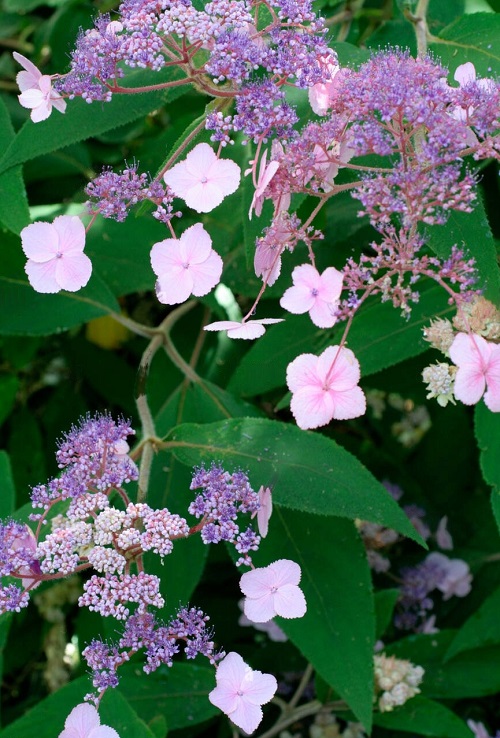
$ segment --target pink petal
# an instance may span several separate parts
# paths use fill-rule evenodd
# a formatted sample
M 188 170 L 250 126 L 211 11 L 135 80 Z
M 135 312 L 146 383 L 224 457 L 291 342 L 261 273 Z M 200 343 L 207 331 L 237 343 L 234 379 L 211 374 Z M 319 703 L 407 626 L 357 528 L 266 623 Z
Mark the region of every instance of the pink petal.
M 76 706 L 69 714 L 65 722 L 65 728 L 73 728 L 77 730 L 83 738 L 94 728 L 98 727 L 100 724 L 99 714 L 94 706 L 87 703 L 83 703 Z
M 238 188 L 240 182 L 241 172 L 240 168 L 236 163 L 229 159 L 218 159 L 211 166 L 207 175 L 210 183 L 217 186 L 222 192 L 225 197 L 235 192 Z
M 309 102 L 312 109 L 317 115 L 325 116 L 330 106 L 329 84 L 320 82 L 309 88 L 308 93 Z
M 263 714 L 261 707 L 247 702 L 243 699 L 240 699 L 238 706 L 235 711 L 231 713 L 230 718 L 233 723 L 247 733 L 251 733 L 254 732 L 262 720 Z
M 332 398 L 334 407 L 333 412 L 333 418 L 339 420 L 353 419 L 362 415 L 366 412 L 366 398 L 360 387 L 356 386 L 351 389 L 340 392 L 331 391 L 330 394 Z
M 63 215 L 56 217 L 52 224 L 59 237 L 59 250 L 63 253 L 70 251 L 83 251 L 86 237 L 85 228 L 79 217 Z
M 277 689 L 277 681 L 273 675 L 254 670 L 250 670 L 245 676 L 244 680 L 241 686 L 244 693 L 244 700 L 254 704 L 262 705 L 270 701 L 273 697 Z
M 46 105 L 43 93 L 38 88 L 31 88 L 24 91 L 18 97 L 19 102 L 23 107 L 31 109 L 36 109 L 41 106 Z
M 250 668 L 244 661 L 242 657 L 235 652 L 230 652 L 218 665 L 216 673 L 216 679 L 218 684 L 222 679 L 227 684 L 231 684 L 237 691 L 240 687 L 241 683 L 246 673 Z
M 274 603 L 276 614 L 287 619 L 298 618 L 303 617 L 306 612 L 307 608 L 306 600 L 302 591 L 297 585 L 288 584 L 279 588 L 274 597 Z
M 291 402 L 291 410 L 296 420 L 298 426 L 302 429 L 313 429 L 327 424 L 332 420 L 334 411 L 334 405 L 330 393 L 326 392 L 320 387 L 311 387 L 303 387 L 293 394 Z
M 259 533 L 262 538 L 267 537 L 269 520 L 272 514 L 272 506 L 273 508 L 271 488 L 261 487 L 258 493 L 259 497 L 260 507 L 257 513 L 257 521 Z M 255 513 L 252 516 L 253 519 Z
M 305 387 L 314 386 L 321 388 L 322 382 L 318 375 L 317 369 L 318 361 L 318 357 L 312 354 L 301 354 L 287 366 L 286 380 L 288 388 L 291 392 L 295 392 L 301 388 Z
M 454 389 L 453 391 L 455 398 L 467 405 L 472 405 L 477 403 L 481 398 L 486 388 L 486 382 L 484 374 L 480 366 L 476 366 L 471 364 L 459 367 L 455 376 Z
M 190 264 L 199 264 L 205 261 L 209 257 L 212 250 L 212 240 L 202 224 L 198 223 L 185 230 L 178 243 L 179 253 L 181 260 Z
M 474 65 L 470 61 L 457 67 L 454 76 L 454 80 L 462 87 L 470 83 L 475 81 L 476 77 L 476 73 Z
M 60 291 L 61 287 L 56 278 L 56 259 L 51 260 L 43 263 L 37 263 L 29 259 L 25 266 L 25 271 L 31 285 L 37 292 L 44 293 L 56 293 Z
M 237 321 L 217 321 L 204 326 L 204 330 L 209 331 L 220 331 L 233 329 L 241 326 L 242 324 Z
M 174 266 L 169 273 L 163 273 L 158 279 L 156 287 L 156 292 L 158 300 L 163 304 L 172 305 L 181 303 L 188 299 L 193 289 L 193 278 L 189 269 L 185 269 L 181 266 Z
M 185 160 L 187 172 L 195 179 L 199 179 L 206 176 L 211 167 L 216 163 L 217 159 L 216 155 L 211 146 L 206 143 L 200 143 L 191 150 Z
M 177 197 L 184 198 L 186 193 L 197 181 L 192 174 L 187 171 L 186 162 L 182 161 L 177 164 L 165 173 L 163 176 L 164 181 L 172 190 Z
M 336 345 L 327 348 L 320 356 L 318 362 L 318 375 L 327 382 L 330 388 L 336 391 L 343 391 L 351 388 L 359 382 L 360 376 L 360 368 L 359 363 L 351 350 Z
M 337 321 L 336 310 L 338 306 L 338 302 L 327 302 L 317 296 L 309 310 L 310 317 L 313 324 L 321 328 L 331 328 Z
M 500 345 L 493 345 L 491 348 L 491 357 L 488 363 L 486 374 L 486 378 L 487 390 L 484 396 L 484 401 L 487 407 L 493 412 L 500 412 Z
M 31 120 L 35 123 L 37 123 L 47 119 L 50 115 L 52 110 L 52 106 L 50 102 L 44 99 L 42 103 L 38 107 L 34 107 L 30 115 Z
M 17 52 L 13 52 L 13 57 L 26 71 L 28 73 L 38 80 L 42 75 L 41 71 L 28 59 L 24 56 Z
M 238 704 L 239 698 L 236 693 L 236 689 L 227 684 L 221 680 L 221 683 L 217 686 L 209 693 L 208 698 L 211 703 L 212 704 L 217 707 L 228 716 L 235 710 Z
M 209 293 L 220 281 L 223 268 L 223 262 L 221 257 L 216 252 L 212 250 L 210 255 L 203 263 L 193 265 L 190 270 L 193 280 L 193 287 L 192 291 L 193 295 L 200 297 Z
M 166 239 L 153 245 L 150 254 L 150 260 L 154 272 L 160 279 L 165 274 L 169 273 L 173 269 L 177 267 L 182 267 L 183 261 L 180 252 L 179 240 L 175 239 Z
M 204 213 L 209 212 L 219 205 L 224 200 L 224 193 L 217 185 L 209 182 L 205 183 L 200 183 L 196 182 L 192 187 L 185 192 L 183 198 L 188 206 L 199 213 Z
M 120 738 L 119 734 L 112 728 L 108 726 L 102 725 L 94 729 L 88 734 L 88 738 Z
M 67 105 L 66 101 L 62 98 L 60 94 L 54 91 L 53 91 L 51 95 L 51 100 L 52 104 L 59 112 L 64 113 L 66 109 Z
M 261 568 L 257 568 L 243 574 L 240 580 L 240 588 L 243 593 L 250 598 L 255 599 L 268 595 L 275 583 L 275 577 L 268 566 Z
M 244 604 L 244 613 L 250 621 L 257 623 L 264 623 L 269 621 L 277 614 L 274 605 L 274 595 L 269 592 L 265 595 L 257 599 L 246 597 Z
M 43 93 L 44 97 L 48 97 L 52 89 L 52 81 L 50 75 L 42 75 L 38 81 L 38 86 L 42 93 Z
M 320 290 L 320 295 L 325 301 L 332 302 L 338 300 L 341 294 L 343 285 L 343 275 L 340 271 L 333 267 L 328 267 L 320 276 L 321 289 Z
M 22 71 L 17 74 L 16 79 L 19 88 L 22 93 L 30 89 L 38 87 L 38 80 L 41 75 L 36 76 L 31 73 L 27 71 Z
M 72 292 L 77 291 L 86 285 L 90 278 L 92 270 L 92 263 L 88 256 L 78 251 L 74 251 L 64 254 L 61 259 L 56 259 L 56 269 L 55 273 L 56 279 L 62 289 Z
M 54 258 L 59 248 L 59 237 L 52 224 L 44 222 L 35 222 L 22 229 L 21 234 L 22 244 L 22 248 L 26 256 L 31 260 L 38 263 L 46 262 Z
M 293 314 L 302 314 L 307 312 L 313 307 L 316 300 L 310 289 L 304 284 L 299 285 L 288 288 L 280 299 L 280 304 L 284 309 Z
M 286 559 L 281 559 L 270 564 L 268 568 L 272 573 L 274 577 L 274 586 L 280 587 L 287 584 L 298 585 L 301 578 L 301 570 L 299 565 L 294 561 Z
M 248 321 L 250 322 L 243 323 L 238 326 L 228 330 L 227 335 L 231 338 L 238 338 L 246 340 L 251 340 L 262 336 L 265 332 L 264 326 L 256 322 Z

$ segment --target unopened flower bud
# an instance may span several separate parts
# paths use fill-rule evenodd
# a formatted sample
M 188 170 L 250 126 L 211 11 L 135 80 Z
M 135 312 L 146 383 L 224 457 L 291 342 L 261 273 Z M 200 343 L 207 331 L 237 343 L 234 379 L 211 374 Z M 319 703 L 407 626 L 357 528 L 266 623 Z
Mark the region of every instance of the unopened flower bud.
M 423 329 L 424 339 L 429 342 L 432 347 L 437 349 L 447 356 L 450 347 L 455 337 L 452 324 L 449 320 L 443 319 L 436 319 L 427 327 Z
M 445 407 L 450 402 L 455 403 L 453 396 L 454 379 L 457 368 L 444 362 L 428 366 L 423 370 L 422 375 L 424 381 L 427 385 L 427 399 L 435 398 L 440 406 Z
M 463 304 L 461 309 L 453 319 L 453 324 L 456 329 L 463 332 L 472 332 L 480 335 L 489 340 L 496 341 L 500 341 L 500 312 L 493 303 L 482 296 L 475 296 L 471 302 Z

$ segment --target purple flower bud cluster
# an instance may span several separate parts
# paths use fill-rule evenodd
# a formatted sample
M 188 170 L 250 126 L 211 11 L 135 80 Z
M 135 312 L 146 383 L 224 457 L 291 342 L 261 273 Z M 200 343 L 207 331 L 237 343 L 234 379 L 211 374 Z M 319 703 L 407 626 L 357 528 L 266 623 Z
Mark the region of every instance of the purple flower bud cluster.
M 298 122 L 298 117 L 295 111 L 285 100 L 285 92 L 271 80 L 266 79 L 256 82 L 250 82 L 242 88 L 236 100 L 236 107 L 237 113 L 233 119 L 234 130 L 241 130 L 252 140 L 256 143 L 260 140 L 267 141 L 271 135 L 281 139 L 291 139 L 295 134 L 293 127 Z
M 124 419 L 116 423 L 108 414 L 92 416 L 87 415 L 78 426 L 73 428 L 58 445 L 56 456 L 59 468 L 64 469 L 60 477 L 51 481 L 46 485 L 40 485 L 32 489 L 32 507 L 47 509 L 57 499 L 76 498 L 89 491 L 106 493 L 138 478 L 137 467 L 127 454 L 128 446 L 125 439 L 135 432 Z
M 0 588 L 0 613 L 11 611 L 18 612 L 29 604 L 29 594 L 28 589 L 32 589 L 37 585 L 41 572 L 36 549 L 36 538 L 28 526 L 10 520 L 5 524 L 0 524 L 0 577 L 13 576 L 22 580 L 23 590 L 14 584 L 9 584 Z
M 92 611 L 99 612 L 103 617 L 111 616 L 118 620 L 125 620 L 129 617 L 130 611 L 126 604 L 131 603 L 138 604 L 137 613 L 145 612 L 147 605 L 162 608 L 165 603 L 159 591 L 160 581 L 158 577 L 140 572 L 136 575 L 126 574 L 119 577 L 115 575 L 107 575 L 101 578 L 94 574 L 84 585 L 84 593 L 79 599 L 79 607 L 87 607 Z
M 203 466 L 196 470 L 191 483 L 191 489 L 203 488 L 203 492 L 197 495 L 195 499 L 188 508 L 189 513 L 202 520 L 197 528 L 201 528 L 201 538 L 205 544 L 216 543 L 226 541 L 235 545 L 236 549 L 242 556 L 237 563 L 250 565 L 251 561 L 248 551 L 257 550 L 261 539 L 250 526 L 242 533 L 236 521 L 240 513 L 253 513 L 259 510 L 260 505 L 258 495 L 250 486 L 247 475 L 240 471 L 229 474 L 220 466 L 213 464 L 208 470 Z
M 445 573 L 440 565 L 435 561 L 426 559 L 417 566 L 405 568 L 401 572 L 403 579 L 399 604 L 399 610 L 395 616 L 394 623 L 397 628 L 404 630 L 418 630 L 428 617 L 429 611 L 433 609 L 434 603 L 429 595 L 445 579 Z
M 104 168 L 101 174 L 92 180 L 85 188 L 85 192 L 91 199 L 85 203 L 88 211 L 92 215 L 100 214 L 105 218 L 113 219 L 122 223 L 128 215 L 130 208 L 139 202 L 149 200 L 157 205 L 157 209 L 152 215 L 164 223 L 180 213 L 174 213 L 172 206 L 173 195 L 165 185 L 158 181 L 152 180 L 147 173 L 137 174 L 138 164 L 134 163 L 134 165 L 126 168 L 120 173 L 114 172 L 108 167 Z
M 181 648 L 179 642 L 184 643 L 184 653 L 188 659 L 193 659 L 199 654 L 204 655 L 213 665 L 226 654 L 216 650 L 212 630 L 208 625 L 209 618 L 200 609 L 184 607 L 179 610 L 174 618 L 166 624 L 156 620 L 155 616 L 149 612 L 138 611 L 129 617 L 125 625 L 123 634 L 116 645 L 108 645 L 99 640 L 92 641 L 83 651 L 83 655 L 92 671 L 93 686 L 101 693 L 109 687 L 115 687 L 118 683 L 117 669 L 134 654 L 141 650 L 145 651 L 144 672 L 149 674 L 158 669 L 160 665 L 172 666 L 174 656 L 180 652 Z

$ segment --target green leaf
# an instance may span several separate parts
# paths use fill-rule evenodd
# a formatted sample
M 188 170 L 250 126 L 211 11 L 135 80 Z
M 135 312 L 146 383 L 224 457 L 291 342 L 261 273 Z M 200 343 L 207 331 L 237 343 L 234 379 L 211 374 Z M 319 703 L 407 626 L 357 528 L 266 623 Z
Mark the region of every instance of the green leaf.
M 382 637 L 392 621 L 393 610 L 400 595 L 399 589 L 386 589 L 375 593 L 376 630 L 376 639 L 382 638 Z
M 396 707 L 394 711 L 383 713 L 374 713 L 374 725 L 394 731 L 401 731 L 436 738 L 471 738 L 472 733 L 465 723 L 450 710 L 439 703 L 417 695 L 400 707 Z
M 249 469 L 251 483 L 257 486 L 276 480 L 273 500 L 276 504 L 287 508 L 315 514 L 364 519 L 395 529 L 412 539 L 421 542 L 420 538 L 406 516 L 386 490 L 355 457 L 331 440 L 320 434 L 303 431 L 292 425 L 269 420 L 248 418 L 223 421 L 206 425 L 185 424 L 174 429 L 167 437 L 169 448 L 182 463 L 189 466 L 216 461 L 220 462 L 230 471 L 236 468 Z
M 491 502 L 497 525 L 500 531 L 500 457 L 498 453 L 498 440 L 500 437 L 500 415 L 497 413 L 493 413 L 481 402 L 475 407 L 475 433 L 478 446 L 480 450 L 480 464 L 484 480 L 493 487 L 491 498 Z
M 148 725 L 160 716 L 164 717 L 170 730 L 175 730 L 189 726 L 193 726 L 221 714 L 208 700 L 208 694 L 215 686 L 215 669 L 191 663 L 174 663 L 170 669 L 164 666 L 149 675 L 145 676 L 139 665 L 127 664 L 120 669 L 120 690 L 127 698 L 130 704 Z
M 19 719 L 11 723 L 2 730 L 2 738 L 52 738 L 59 735 L 63 728 L 65 719 L 74 707 L 82 702 L 85 695 L 91 689 L 88 677 L 80 677 L 39 702 L 35 707 L 29 710 Z M 128 702 L 117 689 L 107 690 L 99 709 L 102 724 L 112 727 L 117 731 L 121 738 L 154 738 L 154 735 L 137 715 Z
M 474 257 L 478 275 L 478 286 L 483 292 L 484 296 L 498 304 L 500 300 L 500 273 L 497 260 L 496 247 L 487 218 L 483 204 L 478 193 L 478 198 L 472 213 L 452 212 L 445 226 L 436 226 L 426 229 L 428 236 L 427 242 L 429 246 L 440 258 L 445 259 L 450 255 L 452 246 L 456 245 L 460 248 L 465 247 L 466 258 Z
M 453 73 L 457 66 L 466 62 L 472 62 L 480 76 L 493 77 L 500 75 L 500 56 L 498 42 L 500 35 L 500 16 L 488 13 L 474 13 L 463 16 L 447 27 L 437 37 L 433 38 L 430 48 Z
M 6 451 L 0 451 L 0 519 L 4 519 L 11 515 L 15 508 L 15 502 L 16 498 L 15 489 L 11 466 L 9 456 Z
M 14 405 L 16 396 L 19 386 L 19 382 L 16 376 L 12 375 L 8 375 L 4 376 L 0 376 L 0 427 L 9 415 Z
M 457 699 L 487 696 L 500 691 L 500 645 L 473 649 L 456 655 L 446 662 L 446 654 L 458 631 L 444 630 L 436 634 L 418 634 L 389 645 L 385 649 L 386 653 L 422 666 L 425 672 L 421 688 L 422 694 L 428 697 L 438 699 Z
M 30 286 L 23 269 L 24 259 L 18 239 L 7 237 L 4 241 L 2 267 L 0 277 L 3 309 L 0 313 L 0 334 L 13 335 L 45 335 L 63 331 L 99 316 L 113 312 L 120 312 L 120 307 L 112 294 L 95 271 L 86 287 L 76 293 L 62 292 L 55 294 L 42 294 L 37 292 Z
M 30 222 L 30 217 L 27 198 L 23 179 L 21 167 L 16 167 L 0 176 L 0 190 L 2 194 L 0 198 L 0 223 L 8 229 L 17 234 Z M 0 139 L 4 148 L 15 138 L 15 132 L 11 122 L 8 110 L 2 98 L 0 98 Z
M 69 102 L 64 116 L 55 111 L 49 120 L 36 124 L 28 120 L 8 147 L 0 161 L 0 173 L 36 157 L 100 134 L 145 116 L 170 101 L 175 99 L 188 90 L 189 86 L 181 87 L 138 94 L 115 94 L 110 103 L 96 102 L 90 105 L 80 98 Z M 175 67 L 170 67 L 155 73 L 145 69 L 127 75 L 126 85 L 130 87 L 140 87 L 150 84 L 157 84 L 182 78 L 182 73 Z
M 373 650 L 375 634 L 375 616 L 370 572 L 363 543 L 353 524 L 349 521 L 330 517 L 321 517 L 278 508 L 270 523 L 270 533 L 253 559 L 261 566 L 282 558 L 292 559 L 300 565 L 302 572 L 300 585 L 306 597 L 307 611 L 303 618 L 292 620 L 277 618 L 279 625 L 321 676 L 339 693 L 369 732 L 371 724 L 373 689 Z
M 0 678 L 3 682 L 4 653 L 13 617 L 13 613 L 5 613 L 0 616 Z
M 500 606 L 500 588 L 499 588 L 489 596 L 472 616 L 468 618 L 457 633 L 446 654 L 446 660 L 448 660 L 457 654 L 467 650 L 500 644 L 500 619 L 498 615 Z

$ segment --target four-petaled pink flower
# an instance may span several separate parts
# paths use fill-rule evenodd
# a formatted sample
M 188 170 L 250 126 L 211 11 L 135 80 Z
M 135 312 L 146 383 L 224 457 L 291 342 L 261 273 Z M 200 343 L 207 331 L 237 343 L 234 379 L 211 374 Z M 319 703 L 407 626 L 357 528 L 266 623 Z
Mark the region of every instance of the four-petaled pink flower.
M 251 515 L 252 520 L 256 515 L 259 533 L 263 538 L 267 536 L 269 520 L 272 514 L 272 498 L 271 489 L 268 487 L 261 486 L 258 492 L 260 506 L 258 510 Z
M 205 143 L 200 143 L 187 156 L 185 160 L 175 165 L 164 174 L 164 180 L 176 196 L 182 198 L 188 206 L 199 212 L 209 212 L 221 203 L 225 197 L 235 192 L 240 182 L 240 167 L 234 162 L 230 160 L 217 158 L 211 147 Z
M 251 733 L 257 728 L 263 717 L 261 705 L 268 703 L 275 694 L 277 687 L 277 682 L 274 676 L 253 670 L 245 663 L 240 655 L 231 651 L 219 664 L 216 671 L 216 679 L 217 685 L 208 695 L 209 701 L 227 715 L 233 723 L 247 733 Z
M 280 166 L 279 162 L 271 160 L 266 167 L 267 157 L 267 148 L 261 156 L 259 168 L 259 174 L 256 189 L 249 210 L 249 218 L 251 221 L 253 209 L 258 217 L 261 214 L 264 200 L 264 193 Z M 245 175 L 253 170 L 251 169 L 245 172 Z
M 476 404 L 484 394 L 484 401 L 487 407 L 493 412 L 500 412 L 500 345 L 486 341 L 481 335 L 460 333 L 455 338 L 449 350 L 450 359 L 459 367 L 455 375 L 454 392 L 455 398 L 467 405 Z
M 277 615 L 289 619 L 302 617 L 305 613 L 307 608 L 304 594 L 298 586 L 301 576 L 301 569 L 295 562 L 285 559 L 281 559 L 263 568 L 257 568 L 243 574 L 240 580 L 240 589 L 246 597 L 244 604 L 244 614 L 253 622 L 267 622 Z
M 21 231 L 22 247 L 25 254 L 28 258 L 25 268 L 31 286 L 37 291 L 43 293 L 57 293 L 62 289 L 73 292 L 85 286 L 90 279 L 92 268 L 91 260 L 83 253 L 85 245 L 85 229 L 80 219 L 75 216 L 62 215 L 55 218 L 54 223 L 36 222 L 26 227 Z
M 280 301 L 280 305 L 289 312 L 296 314 L 301 314 L 309 312 L 312 322 L 320 328 L 330 328 L 337 322 L 336 310 L 342 289 L 343 279 L 342 273 L 333 267 L 329 267 L 321 274 L 311 265 L 306 264 L 295 267 L 292 273 L 293 287 L 286 290 Z
M 95 707 L 87 703 L 83 703 L 76 706 L 67 717 L 64 730 L 60 733 L 59 738 L 120 738 L 117 732 L 109 726 L 101 725 L 99 715 Z
M 263 319 L 249 320 L 244 322 L 232 321 L 218 321 L 205 326 L 203 330 L 210 331 L 226 331 L 229 338 L 254 339 L 264 335 L 265 331 L 265 325 L 278 323 L 284 321 L 281 319 L 269 319 Z
M 202 225 L 198 223 L 186 229 L 179 239 L 166 239 L 153 245 L 150 257 L 153 270 L 157 276 L 156 291 L 158 299 L 162 303 L 170 305 L 182 303 L 192 294 L 198 297 L 206 295 L 219 283 L 223 267 L 223 262 L 221 258 L 212 248 L 211 238 Z
M 303 429 L 311 429 L 326 425 L 333 419 L 344 420 L 354 418 L 364 414 L 366 407 L 366 398 L 358 384 L 360 377 L 360 365 L 351 350 L 335 345 L 327 348 L 319 357 L 311 354 L 302 354 L 289 364 L 287 370 L 287 384 L 292 394 L 291 409 L 298 426 Z
M 30 116 L 33 122 L 39 122 L 48 118 L 52 111 L 52 107 L 55 107 L 59 112 L 64 113 L 66 108 L 66 102 L 61 95 L 52 89 L 52 84 L 51 77 L 47 75 L 43 75 L 37 67 L 25 57 L 17 52 L 13 52 L 13 57 L 25 70 L 17 74 L 16 80 L 22 94 L 18 96 L 19 101 L 22 106 L 31 110 Z

